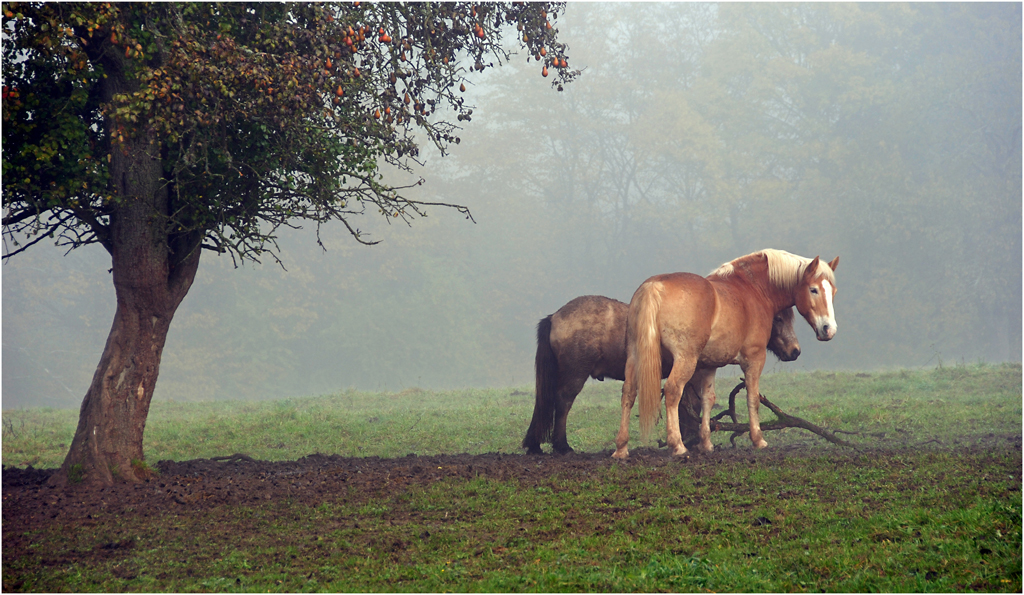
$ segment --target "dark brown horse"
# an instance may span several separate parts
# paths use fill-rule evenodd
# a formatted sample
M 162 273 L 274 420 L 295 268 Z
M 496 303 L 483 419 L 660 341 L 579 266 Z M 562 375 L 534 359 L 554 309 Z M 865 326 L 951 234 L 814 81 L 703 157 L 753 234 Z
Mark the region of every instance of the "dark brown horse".
M 626 318 L 629 305 L 603 296 L 581 296 L 570 301 L 553 314 L 542 319 L 537 326 L 536 379 L 536 396 L 533 417 L 522 446 L 531 454 L 542 454 L 541 444 L 550 439 L 556 453 L 573 452 L 566 439 L 566 419 L 574 402 L 589 376 L 601 381 L 606 377 L 623 381 L 626 361 Z M 787 308 L 775 314 L 768 349 L 782 361 L 793 361 L 800 355 L 800 348 L 793 326 L 793 309 Z M 662 369 L 667 373 L 672 368 L 672 355 L 664 349 Z

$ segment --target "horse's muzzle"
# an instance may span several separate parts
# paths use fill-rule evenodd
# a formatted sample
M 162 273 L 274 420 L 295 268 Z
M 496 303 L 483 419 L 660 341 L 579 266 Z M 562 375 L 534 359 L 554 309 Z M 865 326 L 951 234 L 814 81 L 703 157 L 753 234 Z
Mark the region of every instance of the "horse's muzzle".
M 795 361 L 799 356 L 801 352 L 799 348 L 795 348 L 790 351 L 786 353 L 781 354 L 779 358 L 781 362 L 788 362 Z
M 837 331 L 837 325 L 831 324 L 826 323 L 819 328 L 821 329 L 817 329 L 816 336 L 819 341 L 828 341 L 832 339 L 835 335 Z

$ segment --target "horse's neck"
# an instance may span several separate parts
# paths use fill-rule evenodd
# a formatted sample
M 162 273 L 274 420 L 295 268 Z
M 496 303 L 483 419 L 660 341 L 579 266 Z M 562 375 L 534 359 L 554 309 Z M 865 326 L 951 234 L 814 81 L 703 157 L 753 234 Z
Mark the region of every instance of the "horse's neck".
M 795 300 L 792 292 L 781 289 L 771 282 L 768 273 L 767 259 L 761 262 L 748 262 L 736 267 L 733 273 L 727 277 L 719 277 L 717 281 L 726 285 L 731 285 L 733 290 L 742 292 L 747 299 L 755 299 L 764 304 L 773 314 L 795 305 Z
M 775 313 L 795 305 L 794 293 L 780 288 L 768 281 L 766 276 L 761 288 L 763 294 L 771 305 L 773 313 Z

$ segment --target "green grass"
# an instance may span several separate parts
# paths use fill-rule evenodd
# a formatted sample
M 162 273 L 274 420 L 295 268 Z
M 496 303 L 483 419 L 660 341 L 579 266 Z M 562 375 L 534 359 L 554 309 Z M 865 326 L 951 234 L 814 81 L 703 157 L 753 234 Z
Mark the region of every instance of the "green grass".
M 39 566 L 40 554 L 4 557 L 5 580 L 17 577 L 25 591 L 311 591 L 356 592 L 677 591 L 784 592 L 795 591 L 890 592 L 1017 591 L 1021 590 L 1020 457 L 966 456 L 941 452 L 886 461 L 864 456 L 796 459 L 783 470 L 753 464 L 725 468 L 680 466 L 672 470 L 610 465 L 588 479 L 553 477 L 538 486 L 486 479 L 449 479 L 387 495 L 342 494 L 336 501 L 309 506 L 280 502 L 223 509 L 204 515 L 115 516 L 97 512 L 89 524 L 63 535 L 58 526 L 42 530 L 34 538 L 48 549 L 45 559 L 65 559 L 58 567 Z M 132 548 L 109 560 L 75 563 L 76 556 L 107 544 L 127 544 Z
M 475 389 L 435 392 L 411 389 L 396 394 L 348 391 L 331 395 L 260 402 L 230 401 L 195 403 L 153 402 L 148 420 L 144 447 L 148 461 L 206 458 L 239 452 L 263 460 L 292 460 L 314 453 L 380 457 L 485 452 L 516 453 L 531 419 L 534 400 L 532 386 L 515 389 Z M 865 445 L 935 441 L 946 445 L 981 438 L 990 433 L 1021 432 L 1021 365 L 998 365 L 980 365 L 866 374 L 851 372 L 778 373 L 764 377 L 761 392 L 787 412 L 828 428 L 862 433 L 842 438 Z M 34 409 L 3 411 L 3 465 L 57 467 L 62 461 L 77 424 L 78 410 Z M 568 441 L 577 450 L 591 452 L 612 448 L 620 414 L 620 382 L 589 382 L 570 413 Z M 820 438 L 798 428 L 767 433 L 769 445 L 822 443 Z M 717 382 L 718 403 L 724 407 L 736 380 L 729 378 Z M 631 431 L 631 448 L 641 445 L 635 422 Z M 664 425 L 660 425 L 647 446 L 664 437 Z M 728 446 L 728 435 L 714 434 L 714 443 Z M 774 418 L 770 411 L 762 407 L 762 424 Z M 744 411 L 745 392 L 739 393 L 737 411 Z M 736 445 L 747 446 L 745 437 L 738 439 Z
M 768 451 L 752 451 L 745 436 L 736 443 L 751 455 L 721 459 L 698 457 L 679 464 L 609 463 L 586 473 L 563 473 L 531 481 L 451 477 L 367 493 L 345 492 L 313 505 L 280 500 L 216 508 L 201 515 L 171 513 L 116 515 L 99 510 L 70 532 L 57 520 L 33 530 L 26 548 L 13 552 L 5 532 L 3 566 L 5 591 L 411 592 L 615 591 L 840 592 L 1021 592 L 1021 451 L 1004 438 L 1021 434 L 1021 365 L 976 366 L 878 373 L 775 374 L 765 379 L 762 392 L 785 410 L 817 424 L 861 433 L 844 437 L 865 447 L 862 451 L 838 448 L 801 429 L 767 433 Z M 517 453 L 532 412 L 532 392 L 524 389 L 389 393 L 351 393 L 259 403 L 153 404 L 146 440 L 147 460 L 188 459 L 241 452 L 260 459 L 290 460 L 316 452 L 353 456 L 500 452 Z M 57 466 L 74 430 L 75 412 L 35 409 L 4 412 L 3 463 Z M 618 422 L 618 382 L 590 383 L 570 414 L 570 444 L 581 451 L 609 450 Z M 788 444 L 810 445 L 798 457 L 759 457 Z M 716 390 L 723 404 L 735 381 L 722 381 Z M 117 552 L 109 556 L 86 555 L 104 548 Z M 728 436 L 714 436 L 717 445 L 728 446 Z

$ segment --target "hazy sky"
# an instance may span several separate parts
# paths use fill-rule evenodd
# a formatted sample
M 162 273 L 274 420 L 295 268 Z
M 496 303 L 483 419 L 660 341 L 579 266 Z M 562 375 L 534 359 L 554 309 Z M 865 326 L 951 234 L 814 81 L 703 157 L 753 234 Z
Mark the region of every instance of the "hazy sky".
M 768 371 L 910 367 L 1021 359 L 1021 68 L 1020 5 L 730 5 L 573 3 L 557 21 L 572 65 L 584 74 L 562 94 L 523 55 L 477 79 L 466 95 L 477 107 L 448 158 L 426 148 L 418 174 L 428 182 L 412 196 L 470 206 L 475 224 L 448 210 L 433 209 L 410 228 L 369 213 L 354 223 L 384 243 L 359 247 L 340 224 L 323 229 L 324 253 L 311 228 L 281 235 L 283 269 L 272 263 L 233 268 L 230 259 L 205 253 L 196 281 L 171 325 L 155 399 L 265 398 L 327 393 L 348 388 L 395 391 L 407 388 L 532 385 L 536 322 L 579 294 L 599 294 L 627 301 L 641 281 L 671 270 L 707 274 L 720 263 L 766 246 L 840 261 L 836 307 L 840 333 L 830 343 L 818 343 L 804 321 L 796 320 L 804 354 L 793 364 L 768 363 Z M 70 253 L 44 244 L 3 264 L 3 407 L 78 407 L 98 361 L 115 309 L 107 254 L 95 245 Z

